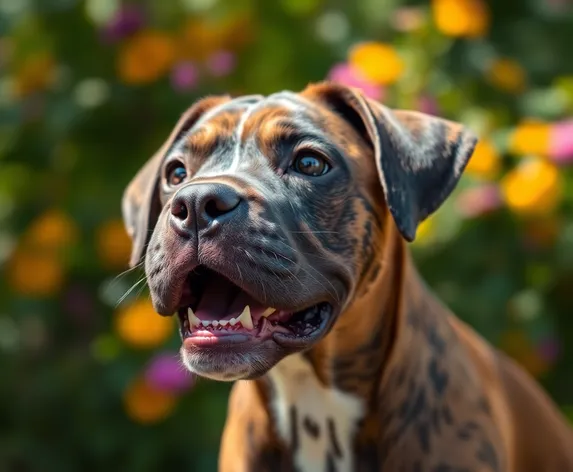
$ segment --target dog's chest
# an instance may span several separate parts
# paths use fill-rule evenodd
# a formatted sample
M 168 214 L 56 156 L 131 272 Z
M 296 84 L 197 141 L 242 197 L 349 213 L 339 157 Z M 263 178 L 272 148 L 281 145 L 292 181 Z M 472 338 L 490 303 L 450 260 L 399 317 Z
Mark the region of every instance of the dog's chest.
M 356 397 L 341 391 L 324 387 L 318 380 L 308 362 L 299 353 L 286 358 L 270 371 L 270 376 L 274 389 L 271 407 L 279 434 L 292 450 L 294 463 L 300 472 L 322 472 L 334 470 L 340 472 L 351 471 L 353 466 L 352 439 L 357 423 L 363 417 L 363 408 L 362 401 Z

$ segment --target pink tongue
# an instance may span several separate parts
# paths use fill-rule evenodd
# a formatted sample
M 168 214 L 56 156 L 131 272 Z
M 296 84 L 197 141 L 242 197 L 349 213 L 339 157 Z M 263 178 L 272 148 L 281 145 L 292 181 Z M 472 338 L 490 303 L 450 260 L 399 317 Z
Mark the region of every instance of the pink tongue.
M 222 277 L 218 277 L 216 280 L 212 280 L 207 283 L 202 296 L 195 311 L 195 315 L 202 320 L 218 320 L 235 318 L 240 315 L 246 305 L 250 306 L 252 316 L 257 317 L 267 308 L 260 304 L 229 281 Z

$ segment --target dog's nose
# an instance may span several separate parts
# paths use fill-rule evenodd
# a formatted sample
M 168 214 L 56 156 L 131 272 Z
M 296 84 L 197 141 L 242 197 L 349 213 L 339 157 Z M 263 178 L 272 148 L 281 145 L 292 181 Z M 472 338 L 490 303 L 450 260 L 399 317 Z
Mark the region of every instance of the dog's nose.
M 208 227 L 216 220 L 222 223 L 232 218 L 240 207 L 243 200 L 237 191 L 229 185 L 217 183 L 206 183 L 202 184 L 192 184 L 185 187 L 178 191 L 174 197 L 171 204 L 171 219 L 177 228 L 185 231 L 194 230 L 196 225 L 198 230 L 204 229 Z

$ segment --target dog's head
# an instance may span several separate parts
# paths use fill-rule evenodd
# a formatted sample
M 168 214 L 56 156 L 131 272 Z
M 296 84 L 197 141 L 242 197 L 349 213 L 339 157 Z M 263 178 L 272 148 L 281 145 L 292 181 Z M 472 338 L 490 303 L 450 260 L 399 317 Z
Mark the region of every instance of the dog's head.
M 416 112 L 391 110 L 346 87 L 325 83 L 311 86 L 299 94 L 284 92 L 266 97 L 210 97 L 197 102 L 184 114 L 163 146 L 135 177 L 124 194 L 123 209 L 126 226 L 133 240 L 132 267 L 145 257 L 145 269 L 154 307 L 162 315 L 178 314 L 183 341 L 182 358 L 188 368 L 200 375 L 221 380 L 259 377 L 289 353 L 307 349 L 326 335 L 339 315 L 350 303 L 373 258 L 379 255 L 386 226 L 395 225 L 405 240 L 413 241 L 418 224 L 440 206 L 455 186 L 475 146 L 475 136 L 457 124 Z

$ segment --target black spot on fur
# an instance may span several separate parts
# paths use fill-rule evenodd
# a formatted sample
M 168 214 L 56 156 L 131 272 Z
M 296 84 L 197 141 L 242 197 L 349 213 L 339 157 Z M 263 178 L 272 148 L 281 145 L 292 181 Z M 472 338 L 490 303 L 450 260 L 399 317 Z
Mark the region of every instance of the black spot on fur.
M 435 391 L 436 395 L 441 396 L 445 391 L 447 387 L 449 380 L 449 375 L 447 371 L 440 372 L 437 361 L 434 357 L 430 362 L 428 366 L 428 376 L 431 381 Z
M 418 425 L 417 432 L 419 442 L 423 453 L 428 455 L 430 452 L 430 431 L 428 423 L 423 422 Z
M 317 439 L 320 435 L 320 426 L 313 420 L 310 417 L 306 416 L 305 417 L 303 421 L 303 426 L 306 431 L 313 439 Z
M 481 443 L 479 448 L 476 454 L 476 458 L 481 462 L 489 466 L 492 472 L 499 472 L 499 463 L 496 451 L 494 447 L 490 441 L 484 439 Z
M 298 416 L 296 407 L 291 405 L 290 412 L 291 438 L 291 446 L 293 454 L 297 450 L 299 445 L 298 428 L 297 416 Z
M 332 418 L 328 418 L 327 424 L 330 442 L 332 447 L 332 451 L 337 458 L 342 458 L 343 456 L 342 450 L 339 443 L 334 422 Z

